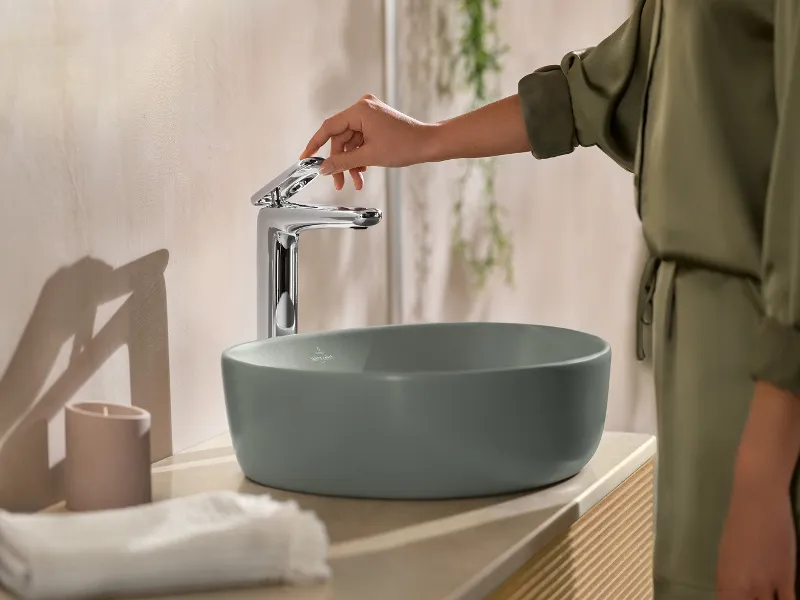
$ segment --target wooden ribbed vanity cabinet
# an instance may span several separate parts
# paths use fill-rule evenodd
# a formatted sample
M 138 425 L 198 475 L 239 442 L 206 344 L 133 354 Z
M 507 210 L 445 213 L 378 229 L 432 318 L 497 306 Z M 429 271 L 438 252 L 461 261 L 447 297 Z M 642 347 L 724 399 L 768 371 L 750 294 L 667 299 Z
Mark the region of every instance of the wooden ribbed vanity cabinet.
M 650 600 L 652 596 L 652 565 L 654 510 L 654 460 L 650 459 L 604 499 L 579 519 L 564 533 L 555 538 L 489 597 L 490 600 Z

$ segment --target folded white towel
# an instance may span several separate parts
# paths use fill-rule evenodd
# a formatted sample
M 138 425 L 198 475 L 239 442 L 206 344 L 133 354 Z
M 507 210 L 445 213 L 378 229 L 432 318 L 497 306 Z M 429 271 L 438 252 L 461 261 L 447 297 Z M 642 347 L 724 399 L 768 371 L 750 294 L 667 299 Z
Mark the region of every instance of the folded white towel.
M 228 492 L 211 492 L 131 508 L 87 513 L 58 514 L 54 513 L 14 514 L 0 511 L 0 583 L 21 597 L 39 600 L 65 600 L 112 596 L 165 593 L 233 586 L 275 583 L 293 584 L 323 581 L 330 576 L 327 558 L 329 544 L 325 525 L 312 513 L 300 510 L 294 502 L 278 502 L 269 497 Z

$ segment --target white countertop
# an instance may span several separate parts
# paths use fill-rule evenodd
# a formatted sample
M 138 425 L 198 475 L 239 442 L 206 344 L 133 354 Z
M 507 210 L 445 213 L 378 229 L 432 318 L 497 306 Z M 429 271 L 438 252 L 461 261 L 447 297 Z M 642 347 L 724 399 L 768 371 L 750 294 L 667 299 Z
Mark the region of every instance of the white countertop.
M 151 598 L 157 600 L 330 600 L 476 600 L 493 591 L 546 544 L 594 506 L 655 454 L 655 438 L 649 435 L 607 432 L 591 462 L 574 478 L 536 492 L 510 496 L 448 501 L 392 501 L 356 500 L 295 494 L 261 487 L 244 478 L 226 434 L 153 465 L 153 500 L 184 496 L 203 491 L 225 489 L 254 493 L 268 493 L 278 500 L 295 499 L 301 507 L 315 511 L 327 527 L 331 541 L 330 559 L 333 575 L 328 583 L 311 587 L 275 587 L 218 591 Z M 0 590 L 0 600 L 9 597 Z
M 207 600 L 227 598 L 234 600 L 409 600 L 477 600 L 503 582 L 549 541 L 570 526 L 655 454 L 655 439 L 648 435 L 606 432 L 597 453 L 583 471 L 570 480 L 537 492 L 512 496 L 450 501 L 376 501 L 310 496 L 267 489 L 245 479 L 235 459 L 227 434 L 154 465 L 154 493 L 156 500 L 215 489 L 230 489 L 250 493 L 268 493 L 280 500 L 293 498 L 304 508 L 315 511 L 326 525 L 331 539 L 330 562 L 334 575 L 328 583 L 316 587 L 251 589 L 179 596 L 184 600 Z

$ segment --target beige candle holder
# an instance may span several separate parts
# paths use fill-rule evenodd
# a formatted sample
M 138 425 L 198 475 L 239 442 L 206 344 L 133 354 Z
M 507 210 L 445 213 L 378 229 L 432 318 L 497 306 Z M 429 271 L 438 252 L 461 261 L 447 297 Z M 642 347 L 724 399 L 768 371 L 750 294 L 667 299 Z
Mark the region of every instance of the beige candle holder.
M 66 462 L 65 477 L 66 509 L 73 511 L 100 510 L 126 507 L 151 502 L 151 479 L 150 431 L 151 414 L 142 408 L 106 403 L 77 403 L 66 406 Z

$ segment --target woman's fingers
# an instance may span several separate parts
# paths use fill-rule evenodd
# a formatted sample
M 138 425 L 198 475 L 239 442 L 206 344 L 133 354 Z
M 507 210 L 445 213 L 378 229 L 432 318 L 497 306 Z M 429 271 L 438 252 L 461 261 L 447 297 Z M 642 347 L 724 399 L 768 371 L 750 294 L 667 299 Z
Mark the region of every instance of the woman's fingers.
M 355 189 L 359 191 L 363 188 L 364 182 L 361 172 L 357 169 L 350 169 L 349 172 L 354 184 Z
M 300 159 L 308 158 L 318 152 L 320 148 L 332 138 L 349 130 L 356 131 L 360 130 L 361 120 L 353 114 L 353 106 L 326 119 L 318 130 L 312 137 L 301 155 Z
M 350 174 L 356 190 L 362 190 L 365 182 L 362 173 L 367 170 L 365 166 L 354 167 L 348 170 Z M 363 136 L 362 132 L 354 131 L 349 141 L 344 144 L 344 152 L 349 152 L 355 150 L 361 146 L 363 142 Z
M 350 152 L 348 151 L 354 150 L 362 145 L 364 141 L 363 133 L 359 131 L 352 131 L 352 135 L 349 140 L 345 144 L 345 151 Z
M 357 149 L 363 141 L 363 135 L 358 131 L 348 130 L 331 137 L 331 156 L 340 155 Z M 352 178 L 354 185 L 357 190 L 363 189 L 364 179 L 361 173 L 367 170 L 365 166 L 359 166 L 347 170 Z M 345 181 L 345 174 L 343 171 L 333 174 L 334 188 L 338 191 L 344 188 Z
M 352 140 L 354 132 L 351 130 L 347 130 L 331 137 L 331 156 L 337 155 L 345 152 L 346 145 Z M 343 189 L 345 182 L 345 177 L 343 173 L 337 173 L 333 175 L 334 186 L 337 191 Z
M 357 132 L 349 129 L 332 137 L 332 154 L 334 145 L 337 148 L 337 152 L 346 151 L 354 145 L 354 140 Z
M 321 147 L 330 141 L 330 155 L 323 165 L 322 174 L 333 173 L 334 188 L 338 191 L 344 187 L 345 179 L 345 172 L 349 173 L 357 190 L 361 190 L 364 185 L 364 178 L 362 174 L 366 171 L 365 161 L 366 157 L 363 153 L 364 135 L 362 130 L 363 122 L 361 111 L 363 101 L 325 120 L 319 129 L 312 137 L 300 157 L 301 160 L 317 154 Z

